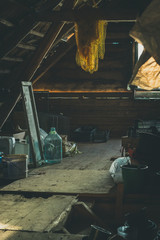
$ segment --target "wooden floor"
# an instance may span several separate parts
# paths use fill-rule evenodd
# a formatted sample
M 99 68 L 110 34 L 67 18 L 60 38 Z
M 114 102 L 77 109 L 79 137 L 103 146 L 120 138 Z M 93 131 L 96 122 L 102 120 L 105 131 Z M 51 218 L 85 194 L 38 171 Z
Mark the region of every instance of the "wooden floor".
M 110 159 L 113 157 L 120 156 L 121 143 L 119 139 L 112 139 L 105 143 L 78 143 L 78 151 L 82 152 L 70 157 L 63 158 L 62 162 L 58 164 L 55 164 L 37 168 L 29 172 L 29 177 L 24 179 L 18 180 L 6 186 L 0 190 L 7 191 L 22 191 L 45 192 L 74 193 L 74 194 L 85 193 L 108 193 L 114 184 L 112 180 L 108 171 L 112 162 Z
M 75 234 L 69 235 L 71 234 L 58 234 L 50 232 L 51 233 L 46 233 L 32 232 L 28 232 L 10 231 L 0 231 L 0 239 L 3 240 L 82 240 L 82 235 Z
M 121 143 L 119 139 L 112 139 L 105 143 L 79 143 L 77 146 L 80 153 L 70 157 L 63 158 L 62 163 L 45 166 L 30 170 L 28 178 L 15 181 L 7 185 L 0 189 L 0 203 L 1 207 L 0 214 L 0 239 L 7 240 L 27 239 L 29 240 L 34 238 L 36 240 L 40 239 L 71 240 L 73 239 L 78 240 L 82 239 L 83 236 L 70 234 L 61 234 L 53 233 L 56 229 L 61 227 L 67 216 L 72 206 L 76 203 L 78 194 L 108 194 L 114 186 L 113 182 L 108 171 L 112 162 L 110 158 L 120 156 Z M 37 193 L 44 193 L 52 194 L 48 197 L 38 197 L 33 195 Z M 32 197 L 27 198 L 21 194 L 25 192 L 32 193 Z

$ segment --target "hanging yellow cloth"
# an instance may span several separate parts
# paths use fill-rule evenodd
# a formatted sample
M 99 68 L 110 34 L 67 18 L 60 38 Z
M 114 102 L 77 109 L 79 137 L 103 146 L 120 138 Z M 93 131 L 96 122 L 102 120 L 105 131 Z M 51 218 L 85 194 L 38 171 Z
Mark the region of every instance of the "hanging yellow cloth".
M 76 60 L 77 64 L 82 67 L 82 69 L 88 72 L 93 73 L 93 72 L 98 70 L 98 62 L 99 58 L 102 59 L 104 58 L 105 50 L 105 43 L 106 35 L 107 21 L 103 20 L 96 20 L 90 19 L 88 18 L 87 20 L 83 19 L 75 23 L 75 35 L 77 47 Z

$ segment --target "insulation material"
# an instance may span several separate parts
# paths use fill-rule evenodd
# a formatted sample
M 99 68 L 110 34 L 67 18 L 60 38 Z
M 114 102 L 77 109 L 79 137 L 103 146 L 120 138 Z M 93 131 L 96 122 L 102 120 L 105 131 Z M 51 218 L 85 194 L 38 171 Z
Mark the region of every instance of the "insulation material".
M 158 64 L 157 63 L 154 58 L 150 56 L 150 54 L 146 51 L 144 51 L 141 56 L 138 62 L 136 63 L 131 80 L 130 81 L 129 85 L 132 85 L 137 86 L 145 90 L 151 90 L 156 89 L 160 87 L 160 65 Z
M 159 65 L 160 63 L 160 1 L 158 0 L 153 0 L 150 5 L 146 8 L 142 14 L 137 20 L 134 26 L 131 30 L 130 32 L 130 36 L 134 38 L 137 42 L 141 43 L 144 47 L 156 61 Z
M 130 36 L 143 45 L 146 51 L 136 65 L 131 79 L 129 84 L 131 85 L 135 85 L 145 90 L 152 90 L 160 87 L 160 32 L 160 4 L 159 0 L 153 0 L 150 5 L 146 8 L 133 27 L 130 32 Z
M 132 85 L 135 85 L 141 88 L 141 89 L 148 90 L 156 89 L 160 87 L 160 65 L 158 64 L 157 63 L 153 57 L 151 57 L 140 67 L 136 76 L 132 82 Z
M 104 58 L 105 50 L 105 44 L 106 32 L 107 22 L 102 20 L 99 20 L 87 19 L 87 22 L 85 19 L 79 21 L 75 23 L 75 34 L 77 47 L 76 60 L 77 64 L 82 67 L 82 69 L 88 72 L 93 73 L 93 72 L 98 70 L 98 62 L 99 58 L 102 59 Z

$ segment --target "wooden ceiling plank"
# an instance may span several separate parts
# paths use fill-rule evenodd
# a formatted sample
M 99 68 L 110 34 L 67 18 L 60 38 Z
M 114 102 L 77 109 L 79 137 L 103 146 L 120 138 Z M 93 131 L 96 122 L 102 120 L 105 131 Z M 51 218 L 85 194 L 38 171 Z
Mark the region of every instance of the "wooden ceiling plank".
M 20 43 L 16 46 L 23 49 L 31 50 L 35 50 L 36 48 L 36 47 L 29 45 Z
M 39 37 L 44 37 L 45 34 L 43 33 L 37 32 L 39 31 L 31 30 L 29 33 Z
M 11 57 L 5 56 L 7 57 L 3 57 L 1 60 L 9 61 L 14 62 L 23 62 L 23 59 L 18 57 Z
M 0 45 L 0 58 L 6 55 L 22 40 L 23 40 L 26 35 L 38 24 L 35 19 L 35 14 L 29 15 L 28 15 L 23 19 L 23 23 L 19 26 L 15 27 L 12 32 L 8 32 L 10 33 L 4 38 L 2 43 Z M 48 3 L 44 4 L 40 7 L 39 12 L 40 13 L 46 9 L 48 9 L 49 6 L 51 7 L 51 0 L 50 3 L 48 7 Z M 59 2 L 60 1 L 54 1 L 54 5 L 52 6 L 56 6 Z M 5 17 L 4 15 L 4 19 L 6 19 Z
M 5 19 L 0 19 L 0 23 L 7 26 L 8 27 L 13 27 L 15 25 L 13 23 Z
M 40 67 L 41 63 L 50 49 L 54 44 L 60 32 L 64 25 L 64 23 L 60 23 L 58 26 L 57 23 L 55 23 L 51 25 L 47 32 L 45 36 L 42 40 L 41 43 L 32 56 L 26 59 L 24 63 L 21 67 L 21 70 L 19 70 L 15 69 L 15 73 L 11 78 L 10 84 L 11 84 L 11 88 L 14 88 L 14 86 L 17 82 L 17 85 L 23 78 L 23 81 L 31 81 L 32 78 L 36 72 L 39 67 Z M 12 85 L 13 82 L 14 85 Z
M 33 18 L 34 17 L 27 17 L 24 21 L 22 25 L 14 28 L 11 35 L 11 31 L 3 40 L 3 41 L 0 46 L 0 58 L 1 58 L 7 55 L 20 41 L 24 39 L 24 38 L 28 33 L 30 30 L 34 28 L 37 24 Z

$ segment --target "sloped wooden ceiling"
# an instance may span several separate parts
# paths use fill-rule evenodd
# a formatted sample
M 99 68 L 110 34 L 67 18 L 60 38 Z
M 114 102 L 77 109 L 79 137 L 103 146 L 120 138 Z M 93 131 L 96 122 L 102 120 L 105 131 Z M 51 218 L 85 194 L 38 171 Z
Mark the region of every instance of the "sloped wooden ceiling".
M 151 0 L 137 0 L 133 2 L 132 0 L 86 0 L 80 0 L 77 8 L 73 9 L 74 0 L 0 0 L 0 7 L 0 80 L 1 84 L 0 93 L 1 116 L 0 121 L 0 129 L 20 98 L 20 91 L 21 81 L 30 81 L 35 82 L 34 88 L 39 89 L 55 90 L 55 84 L 58 91 L 67 91 L 67 88 L 62 88 L 62 84 L 68 86 L 68 89 L 77 90 L 91 89 L 95 88 L 100 89 L 115 88 L 120 89 L 125 87 L 131 70 L 129 66 L 131 60 L 128 61 L 131 51 L 132 41 L 128 34 L 131 27 L 136 20 L 137 16 L 142 13 Z M 98 72 L 93 75 L 84 72 L 75 65 L 75 41 L 73 36 L 70 40 L 66 41 L 67 37 L 74 33 L 74 20 L 85 16 L 93 16 L 98 19 L 105 19 L 109 21 L 109 25 L 106 42 L 106 53 L 104 61 L 100 63 Z M 91 8 L 93 3 L 97 3 L 97 8 Z M 82 8 L 87 3 L 88 8 Z M 125 62 L 122 67 L 123 60 Z M 115 41 L 119 44 L 114 44 Z M 99 79 L 101 82 L 99 86 Z
M 70 92 L 76 91 L 77 92 L 82 91 L 80 92 L 91 91 L 98 92 L 113 91 L 122 91 L 126 90 L 128 80 L 131 75 L 133 62 L 132 61 L 132 54 L 133 42 L 128 33 L 133 23 L 108 23 L 106 43 L 105 46 L 106 50 L 104 59 L 99 61 L 99 66 L 98 71 L 91 74 L 82 70 L 80 66 L 77 66 L 75 59 L 77 46 L 72 47 L 69 52 L 45 74 L 36 82 L 36 75 L 35 78 L 35 84 L 33 85 L 35 90 L 43 91 Z M 75 38 L 71 41 L 75 42 Z

